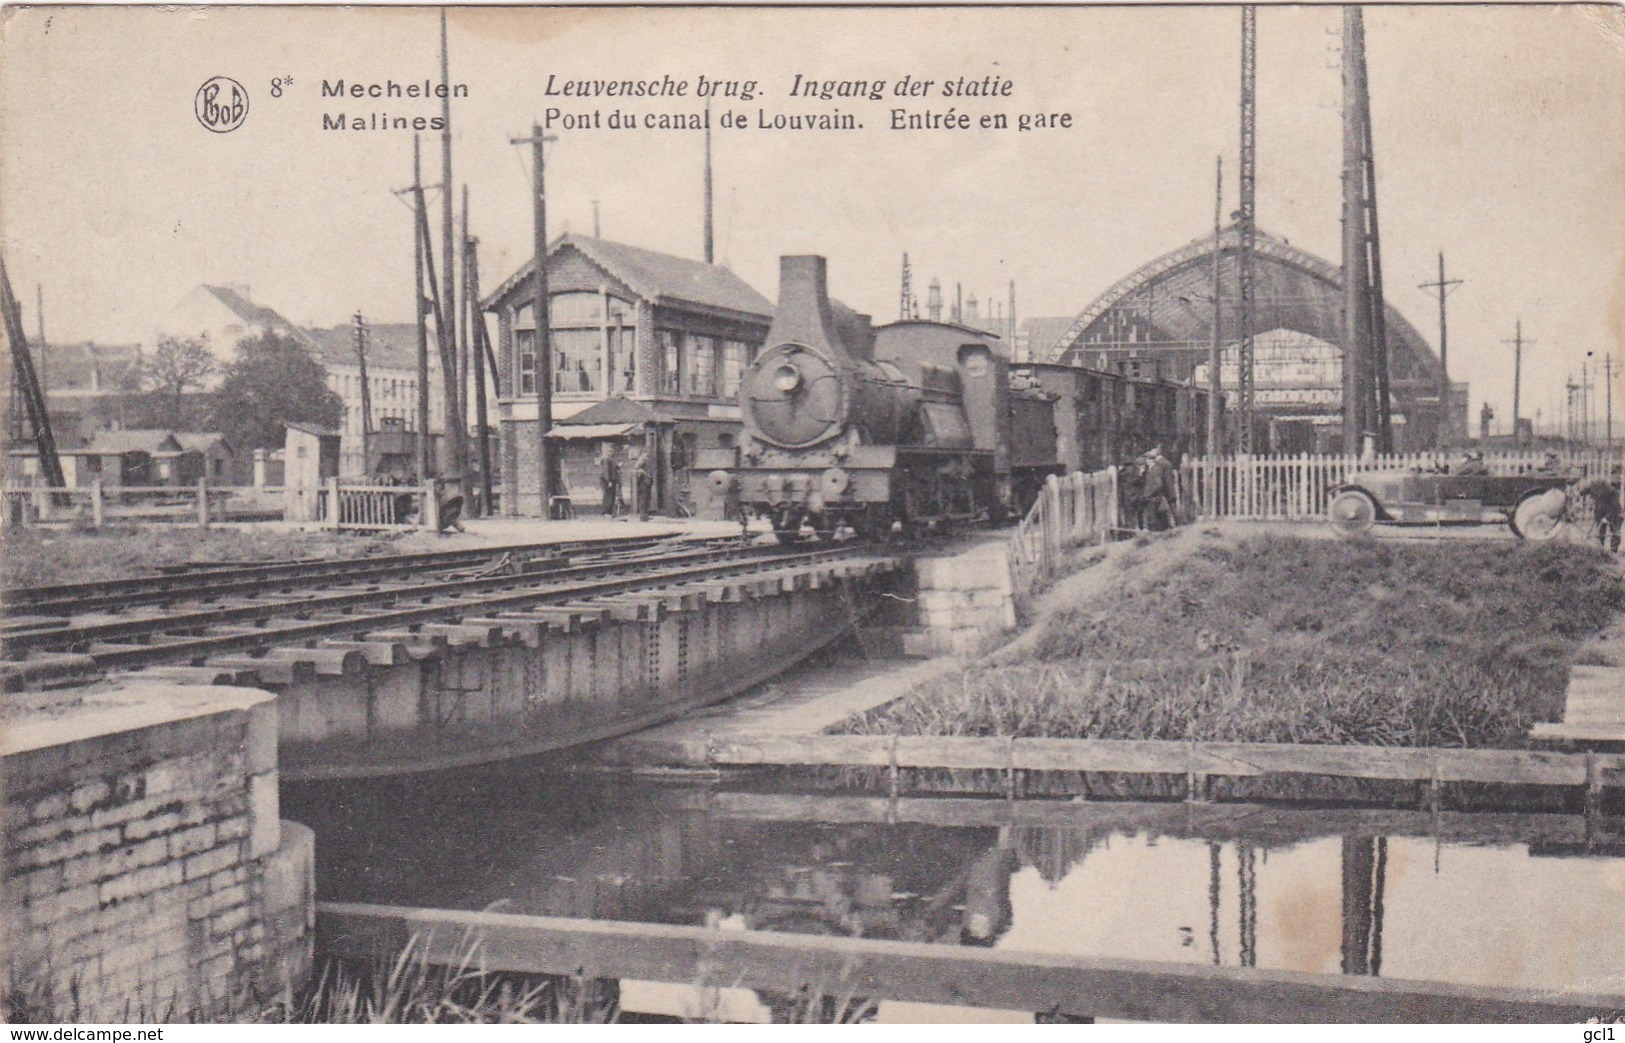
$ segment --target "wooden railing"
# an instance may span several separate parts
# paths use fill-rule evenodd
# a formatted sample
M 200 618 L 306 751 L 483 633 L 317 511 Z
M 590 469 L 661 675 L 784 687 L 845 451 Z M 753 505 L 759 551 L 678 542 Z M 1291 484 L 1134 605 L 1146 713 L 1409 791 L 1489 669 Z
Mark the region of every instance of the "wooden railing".
M 1357 471 L 1435 471 L 1447 466 L 1453 470 L 1459 465 L 1460 454 L 1414 453 L 1384 455 L 1371 458 L 1315 454 L 1187 458 L 1180 469 L 1182 498 L 1197 517 L 1266 520 L 1314 519 L 1322 517 L 1333 491 Z M 1557 472 L 1577 478 L 1619 474 L 1620 457 L 1598 449 L 1560 454 L 1555 462 Z M 1488 453 L 1482 461 L 1491 475 L 1531 474 L 1551 470 L 1552 462 L 1545 452 Z
M 202 480 L 192 486 L 139 486 L 105 485 L 98 480 L 88 486 L 54 489 L 41 485 L 8 484 L 3 488 L 5 525 L 71 524 L 100 528 L 107 524 L 172 524 L 206 526 L 219 522 L 276 518 L 284 512 L 281 487 L 217 486 Z
M 328 528 L 359 530 L 404 530 L 422 528 L 439 529 L 438 482 L 433 480 L 417 485 L 354 485 L 342 483 L 338 478 L 330 478 L 316 493 L 313 522 Z
M 1037 953 L 954 945 L 525 915 L 322 902 L 316 908 L 317 947 L 328 957 L 391 961 L 410 946 L 432 965 L 473 965 L 486 972 L 560 975 L 764 989 L 784 995 L 804 986 L 861 997 L 1157 1022 L 1575 1022 L 1608 1018 L 1625 1004 L 1620 988 L 1608 993 L 1472 986 L 1414 980 Z
M 1065 477 L 1049 476 L 1035 503 L 1016 528 L 1011 539 L 1010 559 L 1015 595 L 1018 600 L 1028 597 L 1039 585 L 1052 576 L 1067 549 L 1103 540 L 1119 525 L 1118 481 L 1117 468 L 1112 467 L 1089 474 L 1074 473 Z

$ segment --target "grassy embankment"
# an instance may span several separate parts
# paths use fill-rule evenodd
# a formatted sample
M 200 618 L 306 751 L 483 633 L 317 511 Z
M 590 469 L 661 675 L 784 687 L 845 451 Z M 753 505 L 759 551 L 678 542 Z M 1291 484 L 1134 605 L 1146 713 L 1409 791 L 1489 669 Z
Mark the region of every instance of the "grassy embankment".
M 1470 541 L 1404 544 L 1374 540 L 1340 541 L 1261 535 L 1232 539 L 1207 528 L 1133 548 L 1056 585 L 1033 632 L 981 663 L 848 723 L 843 730 L 861 733 L 1276 742 L 1464 747 L 1521 747 L 1532 722 L 1560 717 L 1569 667 L 1582 643 L 1625 607 L 1625 585 L 1616 562 L 1587 547 Z
M 177 526 L 170 528 L 121 529 L 112 527 L 98 532 L 58 531 L 23 529 L 7 533 L 0 549 L 0 584 L 5 588 L 63 583 L 92 582 L 156 575 L 160 567 L 195 562 L 230 561 L 283 561 L 365 556 L 396 551 L 387 537 L 273 531 L 262 529 L 201 529 Z

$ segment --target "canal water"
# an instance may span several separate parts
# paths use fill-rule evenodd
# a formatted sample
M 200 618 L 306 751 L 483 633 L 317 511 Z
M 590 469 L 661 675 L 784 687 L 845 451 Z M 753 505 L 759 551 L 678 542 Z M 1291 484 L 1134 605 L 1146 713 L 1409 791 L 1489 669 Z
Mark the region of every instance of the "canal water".
M 1357 974 L 1469 984 L 1618 992 L 1625 988 L 1625 859 L 1616 840 L 1599 855 L 1581 816 L 1456 814 L 1157 803 L 1014 802 L 985 798 L 913 797 L 894 802 L 873 794 L 797 791 L 784 783 L 743 785 L 571 771 L 532 762 L 418 778 L 304 785 L 284 792 L 284 816 L 314 827 L 319 899 L 642 921 L 986 946 L 1022 951 Z

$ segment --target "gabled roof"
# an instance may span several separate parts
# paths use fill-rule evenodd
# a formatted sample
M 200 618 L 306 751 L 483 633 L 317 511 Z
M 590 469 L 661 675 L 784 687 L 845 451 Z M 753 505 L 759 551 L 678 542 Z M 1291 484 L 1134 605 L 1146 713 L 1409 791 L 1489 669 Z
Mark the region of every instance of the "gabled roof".
M 369 367 L 416 370 L 416 325 L 407 323 L 367 324 L 367 363 Z M 310 354 L 325 365 L 355 365 L 357 361 L 353 326 L 347 324 L 328 328 L 303 330 L 309 340 Z M 435 345 L 435 333 L 430 330 L 430 366 L 438 366 L 438 349 Z
M 617 395 L 594 404 L 579 413 L 557 422 L 557 426 L 635 424 L 668 424 L 674 422 L 672 418 L 662 416 L 646 404 Z
M 342 432 L 337 429 L 325 427 L 317 424 L 301 421 L 291 421 L 285 423 L 284 427 L 323 437 L 341 437 Z
M 274 309 L 254 304 L 237 291 L 229 287 L 204 284 L 203 289 L 213 296 L 247 324 L 256 325 L 280 331 L 289 331 L 303 340 L 303 332 Z
M 173 437 L 182 449 L 189 451 L 206 452 L 217 444 L 225 447 L 227 452 L 231 452 L 231 447 L 221 432 L 174 432 Z
M 182 446 L 172 431 L 159 429 L 103 430 L 95 434 L 84 448 L 83 452 L 96 455 L 120 455 L 131 452 L 142 452 L 150 455 L 162 452 L 174 452 L 182 450 Z
M 548 251 L 552 257 L 567 247 L 574 247 L 644 299 L 660 303 L 682 303 L 730 311 L 767 320 L 774 310 L 771 302 L 727 268 L 612 241 L 568 233 L 558 238 Z M 533 276 L 534 257 L 482 301 L 482 308 L 492 309 Z

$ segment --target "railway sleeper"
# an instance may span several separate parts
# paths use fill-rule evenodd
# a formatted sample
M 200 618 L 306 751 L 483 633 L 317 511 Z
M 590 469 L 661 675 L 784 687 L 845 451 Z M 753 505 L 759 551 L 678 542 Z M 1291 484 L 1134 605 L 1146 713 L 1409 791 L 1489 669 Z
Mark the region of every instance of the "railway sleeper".
M 446 636 L 449 647 L 456 648 L 476 647 L 485 648 L 502 643 L 504 639 L 504 631 L 502 625 L 471 625 L 466 622 L 457 624 L 447 623 L 423 623 L 419 634 Z
M 595 599 L 593 603 L 608 606 L 614 619 L 618 621 L 641 622 L 657 622 L 666 615 L 666 606 L 663 601 L 637 597 L 607 598 Z
M 139 678 L 181 685 L 237 685 L 254 679 L 251 675 L 246 677 L 243 671 L 224 667 L 156 666 L 139 671 Z
M 349 676 L 363 674 L 367 665 L 365 657 L 358 650 L 339 648 L 274 647 L 268 651 L 266 658 L 294 662 L 310 662 L 317 676 Z
M 561 633 L 578 633 L 600 625 L 610 618 L 608 610 L 598 606 L 587 605 L 567 608 L 562 606 L 539 606 L 496 618 L 505 621 L 511 619 L 529 623 L 537 623 Z
M 243 655 L 209 657 L 204 662 L 205 667 L 235 671 L 243 681 L 253 677 L 260 684 L 285 686 L 313 681 L 316 676 L 315 666 L 313 662 L 288 660 L 269 656 L 262 658 Z
M 324 639 L 319 647 L 330 649 L 352 650 L 360 653 L 371 666 L 390 666 L 403 664 L 412 661 L 407 648 L 399 642 L 337 639 Z

